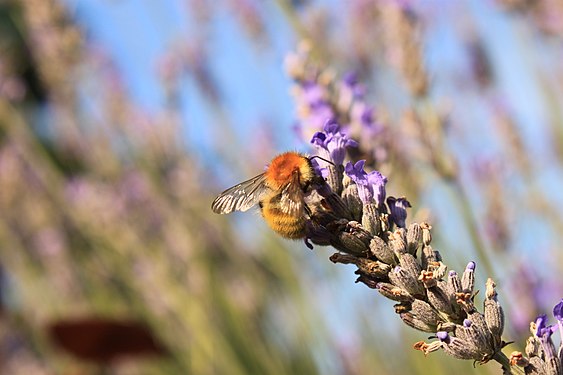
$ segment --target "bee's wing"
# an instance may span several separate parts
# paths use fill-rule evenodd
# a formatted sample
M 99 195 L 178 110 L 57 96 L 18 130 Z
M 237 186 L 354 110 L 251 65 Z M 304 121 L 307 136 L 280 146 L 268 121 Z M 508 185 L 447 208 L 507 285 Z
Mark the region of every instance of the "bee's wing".
M 304 209 L 304 194 L 297 179 L 291 182 L 284 186 L 281 193 L 280 204 L 280 208 L 283 212 L 292 216 L 302 216 Z
M 265 184 L 265 174 L 260 174 L 260 175 L 238 184 L 226 190 L 215 199 L 212 204 L 212 209 L 215 213 L 222 214 L 226 214 L 235 211 L 246 211 L 250 208 L 258 203 L 269 189 Z

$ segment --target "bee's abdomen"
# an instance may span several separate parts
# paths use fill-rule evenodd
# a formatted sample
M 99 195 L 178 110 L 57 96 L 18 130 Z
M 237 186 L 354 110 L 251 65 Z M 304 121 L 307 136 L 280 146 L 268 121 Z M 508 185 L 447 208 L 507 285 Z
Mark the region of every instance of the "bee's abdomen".
M 290 239 L 297 239 L 304 238 L 306 233 L 306 221 L 302 214 L 297 216 L 287 214 L 280 209 L 279 206 L 273 203 L 265 201 L 266 202 L 261 202 L 262 214 L 266 222 L 275 232 L 284 237 Z

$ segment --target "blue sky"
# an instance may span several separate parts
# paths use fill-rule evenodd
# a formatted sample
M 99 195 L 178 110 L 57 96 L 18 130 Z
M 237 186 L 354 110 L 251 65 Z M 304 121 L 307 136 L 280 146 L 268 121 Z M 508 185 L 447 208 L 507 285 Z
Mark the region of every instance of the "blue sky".
M 179 44 L 200 32 L 182 1 L 147 1 L 125 0 L 118 1 L 82 0 L 67 0 L 79 21 L 83 26 L 91 43 L 102 48 L 113 60 L 120 71 L 132 98 L 142 107 L 152 111 L 158 111 L 163 102 L 162 90 L 157 74 L 159 62 L 170 48 Z M 293 36 L 273 2 L 267 27 L 272 37 L 270 48 L 260 51 L 256 49 L 227 9 L 213 13 L 212 27 L 208 35 L 211 70 L 224 96 L 230 118 L 242 140 L 247 137 L 261 121 L 275 119 L 275 126 L 291 127 L 294 120 L 294 110 L 288 91 L 290 84 L 282 69 L 283 58 L 294 46 Z M 192 80 L 186 79 L 182 86 L 182 103 L 185 109 L 186 137 L 194 142 L 193 146 L 206 149 L 210 128 L 217 121 Z M 292 136 L 280 131 L 281 147 L 288 147 L 292 141 Z
M 258 51 L 227 8 L 213 13 L 212 27 L 207 33 L 210 56 L 210 68 L 223 92 L 229 116 L 242 140 L 253 133 L 254 127 L 264 120 L 275 121 L 274 126 L 285 128 L 280 134 L 280 148 L 295 147 L 289 130 L 294 122 L 294 107 L 288 92 L 290 83 L 283 73 L 282 64 L 285 54 L 295 48 L 294 33 L 274 1 L 266 5 L 267 23 L 271 44 L 268 49 Z M 65 0 L 83 26 L 90 41 L 107 52 L 117 65 L 133 99 L 142 107 L 156 112 L 162 104 L 162 91 L 157 75 L 158 63 L 171 47 L 188 40 L 201 31 L 184 1 L 94 0 Z M 465 9 L 471 11 L 477 27 L 494 62 L 499 68 L 496 72 L 504 95 L 518 115 L 532 145 L 542 144 L 541 133 L 533 131 L 532 123 L 545 121 L 542 115 L 545 111 L 538 99 L 538 88 L 530 78 L 529 70 L 534 68 L 529 62 L 520 58 L 522 50 L 529 46 L 515 27 L 516 23 L 505 14 L 493 11 L 488 1 L 467 2 Z M 439 77 L 442 65 L 447 64 L 451 68 L 463 68 L 463 53 L 455 26 L 447 12 L 456 7 L 443 0 L 425 1 L 436 21 L 428 25 L 427 58 L 430 68 L 436 72 L 435 81 L 449 85 Z M 193 83 L 188 78 L 182 88 L 187 136 L 197 145 L 205 147 L 209 134 L 204 129 L 216 121 Z M 336 8 L 339 2 L 320 2 Z

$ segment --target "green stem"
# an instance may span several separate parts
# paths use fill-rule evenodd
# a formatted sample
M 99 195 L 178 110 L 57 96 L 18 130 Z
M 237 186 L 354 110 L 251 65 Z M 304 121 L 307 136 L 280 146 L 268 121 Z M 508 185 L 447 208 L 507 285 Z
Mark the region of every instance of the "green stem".
M 306 29 L 301 22 L 295 12 L 289 0 L 277 0 L 276 2 L 280 9 L 300 38 L 304 39 L 308 39 L 309 35 L 308 31 Z
M 486 251 L 485 246 L 479 232 L 475 218 L 467 195 L 457 179 L 454 179 L 449 181 L 451 187 L 457 195 L 460 204 L 462 209 L 461 212 L 470 236 L 474 245 L 475 250 L 479 258 L 480 264 L 484 269 L 486 274 L 490 277 L 494 278 L 495 274 L 494 268 L 490 259 Z
M 524 373 L 523 369 L 517 366 L 512 366 L 511 367 L 509 358 L 503 353 L 500 351 L 494 355 L 493 359 L 498 363 L 510 374 L 524 374 Z
M 275 0 L 278 6 L 289 23 L 296 33 L 298 38 L 301 40 L 313 40 L 310 32 L 301 21 L 298 16 L 294 9 L 290 1 L 286 0 Z M 312 47 L 310 55 L 313 61 L 320 62 L 328 59 L 328 51 L 322 47 L 321 43 L 312 43 L 311 46 Z

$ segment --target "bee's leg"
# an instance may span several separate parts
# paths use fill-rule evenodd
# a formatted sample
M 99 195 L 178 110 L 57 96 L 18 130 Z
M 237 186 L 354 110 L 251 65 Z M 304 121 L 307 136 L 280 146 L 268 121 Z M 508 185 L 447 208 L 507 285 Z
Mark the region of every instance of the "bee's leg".
M 306 213 L 310 218 L 312 215 L 312 211 L 309 206 L 305 203 L 304 202 L 304 208 Z
M 261 201 L 259 201 L 258 206 L 259 204 L 260 211 L 263 216 L 263 202 Z

